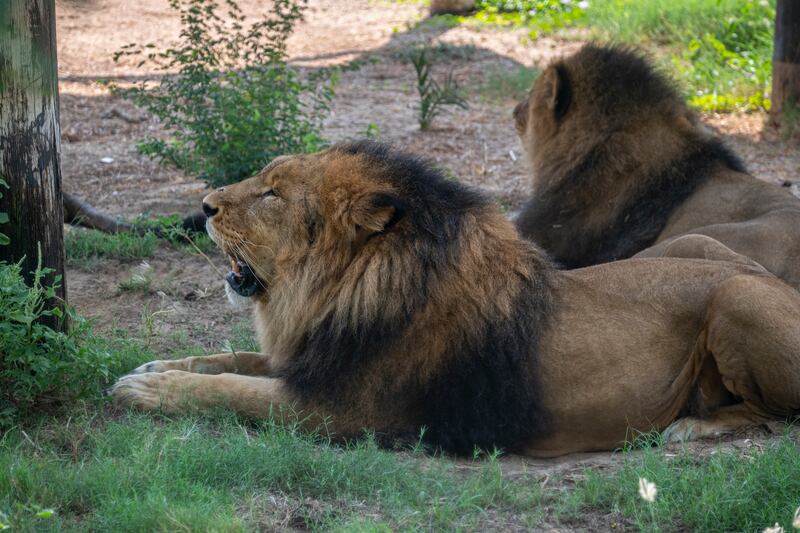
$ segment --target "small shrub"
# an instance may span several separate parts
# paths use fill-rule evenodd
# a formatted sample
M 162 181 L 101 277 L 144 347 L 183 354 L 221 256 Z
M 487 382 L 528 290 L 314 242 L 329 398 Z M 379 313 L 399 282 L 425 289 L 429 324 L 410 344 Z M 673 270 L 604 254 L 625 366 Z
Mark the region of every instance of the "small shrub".
M 70 309 L 65 313 L 57 306 L 50 308 L 48 302 L 55 301 L 55 287 L 42 286 L 42 278 L 50 271 L 38 267 L 34 274 L 32 286 L 28 288 L 23 279 L 20 264 L 0 263 L 0 365 L 0 430 L 8 428 L 38 405 L 68 401 L 88 396 L 109 379 L 111 372 L 111 357 L 109 353 L 96 347 L 87 322 Z M 70 326 L 66 333 L 54 330 L 38 322 L 44 317 L 67 318 Z
M 135 267 L 128 278 L 119 283 L 118 288 L 119 292 L 148 292 L 151 290 L 153 281 L 153 268 L 148 262 L 144 261 Z
M 148 63 L 163 71 L 178 71 L 178 75 L 167 75 L 154 87 L 149 80 L 127 89 L 113 86 L 115 92 L 128 98 L 158 117 L 170 131 L 170 138 L 147 138 L 138 145 L 140 151 L 199 176 L 213 186 L 234 182 L 252 175 L 277 155 L 319 150 L 325 143 L 318 132 L 332 92 L 332 82 L 325 72 L 302 79 L 299 73 L 285 63 L 286 40 L 302 14 L 298 0 L 274 0 L 269 16 L 246 27 L 244 14 L 233 0 L 224 1 L 229 17 L 223 18 L 217 12 L 219 5 L 213 0 L 170 0 L 170 6 L 180 13 L 183 28 L 179 45 L 161 52 L 153 52 L 153 45 L 127 45 L 115 55 L 115 60 L 122 56 L 141 56 L 140 65 Z
M 421 130 L 428 130 L 434 118 L 440 114 L 444 106 L 453 105 L 463 109 L 467 108 L 467 104 L 461 93 L 460 87 L 454 78 L 452 71 L 448 73 L 442 86 L 431 76 L 431 62 L 426 48 L 419 48 L 412 53 L 411 58 L 417 77 L 417 88 L 420 98 L 418 119 Z

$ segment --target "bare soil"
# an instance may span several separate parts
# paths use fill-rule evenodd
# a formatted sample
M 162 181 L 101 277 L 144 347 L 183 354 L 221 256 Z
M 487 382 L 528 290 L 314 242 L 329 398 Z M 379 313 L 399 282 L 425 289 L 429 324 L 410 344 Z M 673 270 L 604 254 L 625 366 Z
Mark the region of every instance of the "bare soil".
M 428 13 L 421 3 L 374 0 L 311 0 L 305 19 L 290 40 L 289 54 L 293 63 L 306 68 L 359 62 L 360 68 L 343 70 L 323 133 L 331 141 L 362 137 L 371 123 L 379 127 L 379 138 L 432 158 L 462 181 L 488 190 L 512 212 L 525 198 L 528 188 L 524 158 L 510 118 L 515 101 L 480 90 L 492 72 L 512 72 L 521 66 L 543 67 L 552 58 L 576 50 L 580 41 L 545 38 L 530 42 L 523 31 L 421 24 Z M 113 63 L 111 55 L 126 43 L 154 43 L 159 48 L 171 45 L 179 32 L 179 19 L 164 0 L 57 0 L 57 16 L 64 189 L 117 216 L 129 218 L 145 212 L 158 215 L 195 212 L 206 189 L 203 182 L 137 154 L 135 144 L 142 136 L 163 131 L 157 120 L 114 96 L 98 80 L 133 80 L 150 73 L 128 59 Z M 213 251 L 209 260 L 162 246 L 149 262 L 156 277 L 149 292 L 121 292 L 118 287 L 136 265 L 109 260 L 92 267 L 71 267 L 67 273 L 69 301 L 84 315 L 93 318 L 100 332 L 121 328 L 136 336 L 148 325 L 163 339 L 164 348 L 189 345 L 199 352 L 217 351 L 249 317 L 247 312 L 230 308 L 224 300 L 222 273 L 227 269 L 224 257 Z M 420 41 L 442 42 L 468 47 L 470 59 L 453 59 L 439 69 L 453 68 L 457 79 L 469 90 L 469 110 L 457 109 L 437 118 L 431 131 L 420 131 L 416 121 L 416 96 L 414 70 L 403 59 L 401 51 Z M 765 114 L 712 115 L 703 117 L 747 163 L 754 175 L 774 183 L 791 182 L 800 196 L 800 153 L 790 141 L 768 127 Z M 542 462 L 512 456 L 503 462 L 509 475 L 524 476 L 533 482 L 567 489 L 589 469 L 614 469 L 623 461 L 619 454 L 585 454 Z M 692 444 L 696 454 L 711 453 L 720 446 L 747 450 L 771 438 L 769 431 L 759 430 L 722 441 Z M 626 523 L 617 515 L 596 514 L 560 529 L 626 529 Z M 247 13 L 257 15 L 265 4 L 258 0 L 241 1 Z M 522 529 L 521 524 L 492 524 L 496 529 Z M 279 497 L 273 505 L 284 507 Z M 553 529 L 546 520 L 542 529 Z

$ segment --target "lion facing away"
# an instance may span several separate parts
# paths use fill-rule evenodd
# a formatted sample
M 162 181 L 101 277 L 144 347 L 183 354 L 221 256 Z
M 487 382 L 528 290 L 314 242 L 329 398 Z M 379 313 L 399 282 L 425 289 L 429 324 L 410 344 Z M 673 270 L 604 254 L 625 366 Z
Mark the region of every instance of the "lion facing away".
M 706 257 L 707 238 L 693 241 L 698 245 L 669 249 L 674 239 L 689 234 L 705 235 L 758 262 L 794 287 L 800 289 L 800 201 L 785 189 L 760 181 L 746 173 L 742 163 L 699 122 L 667 80 L 656 72 L 640 55 L 624 48 L 587 45 L 574 55 L 554 62 L 542 73 L 525 100 L 514 109 L 515 124 L 533 169 L 533 195 L 516 221 L 521 234 L 545 248 L 563 267 L 574 268 L 628 258 L 650 247 L 642 256 L 679 255 L 685 257 Z
M 204 199 L 210 235 L 232 259 L 231 287 L 239 294 L 251 294 L 262 353 L 238 353 L 151 362 L 120 379 L 111 391 L 118 404 L 176 412 L 225 406 L 251 418 L 291 412 L 311 428 L 325 421 L 333 435 L 359 437 L 365 428 L 390 439 L 416 438 L 424 427 L 424 442 L 449 452 L 470 454 L 476 448 L 498 447 L 535 456 L 553 456 L 578 451 L 614 449 L 634 431 L 667 430 L 671 439 L 710 435 L 771 419 L 794 415 L 800 408 L 800 295 L 758 266 L 696 260 L 637 259 L 572 271 L 557 271 L 534 245 L 521 238 L 491 200 L 443 177 L 424 162 L 373 142 L 339 145 L 322 153 L 278 158 L 255 177 L 213 192 Z

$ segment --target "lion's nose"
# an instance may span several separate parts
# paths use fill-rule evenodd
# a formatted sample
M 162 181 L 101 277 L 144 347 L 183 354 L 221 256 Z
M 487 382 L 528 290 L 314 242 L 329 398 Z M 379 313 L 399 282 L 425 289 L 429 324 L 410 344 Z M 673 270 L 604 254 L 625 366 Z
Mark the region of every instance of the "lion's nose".
M 206 216 L 206 217 L 210 218 L 217 214 L 219 211 L 219 209 L 212 206 L 205 202 L 202 203 L 202 208 L 203 212 Z

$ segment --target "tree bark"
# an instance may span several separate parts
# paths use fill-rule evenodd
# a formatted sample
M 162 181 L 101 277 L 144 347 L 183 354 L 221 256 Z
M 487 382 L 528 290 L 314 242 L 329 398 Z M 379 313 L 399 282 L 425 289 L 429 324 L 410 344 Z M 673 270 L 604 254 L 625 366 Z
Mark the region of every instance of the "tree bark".
M 43 281 L 51 285 L 57 276 L 61 277 L 60 287 L 56 291 L 58 299 L 53 305 L 63 306 L 66 302 L 66 282 L 64 277 L 63 220 L 60 161 L 60 140 L 54 0 L 0 0 L 0 173 L 10 186 L 0 201 L 0 211 L 9 213 L 10 223 L 3 225 L 2 231 L 10 237 L 10 246 L 0 246 L 0 260 L 12 262 L 22 261 L 23 272 L 29 284 L 41 253 L 42 266 L 52 270 Z M 52 327 L 64 323 L 53 316 L 43 320 Z
M 785 109 L 800 107 L 800 0 L 777 0 L 774 43 L 773 67 L 772 114 L 776 121 L 780 121 Z

